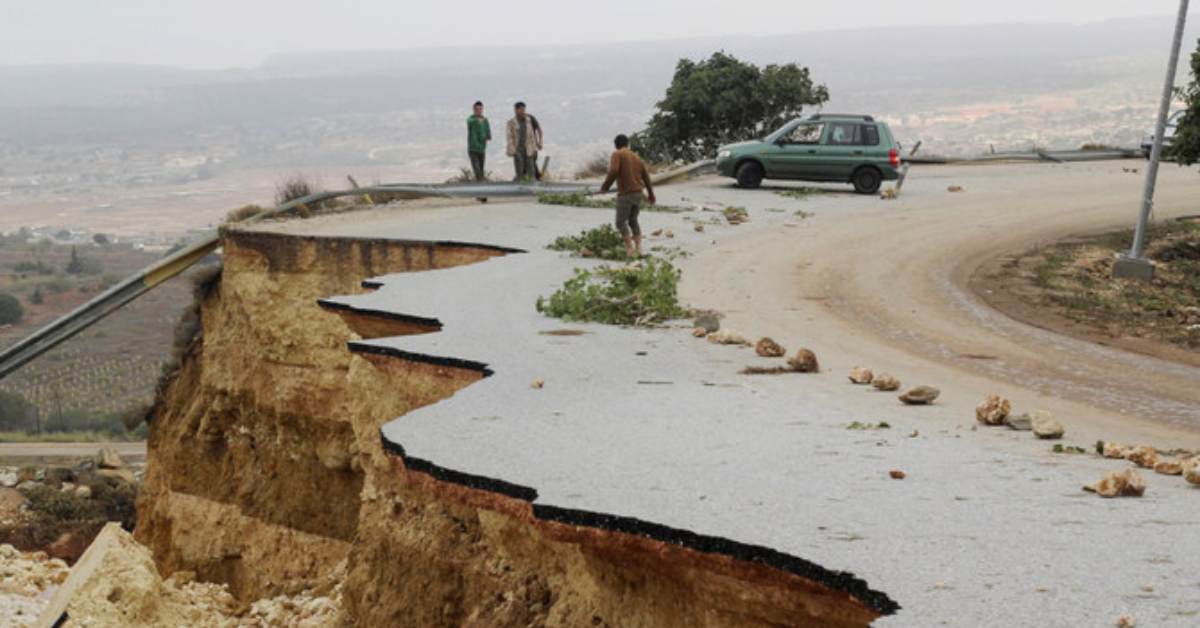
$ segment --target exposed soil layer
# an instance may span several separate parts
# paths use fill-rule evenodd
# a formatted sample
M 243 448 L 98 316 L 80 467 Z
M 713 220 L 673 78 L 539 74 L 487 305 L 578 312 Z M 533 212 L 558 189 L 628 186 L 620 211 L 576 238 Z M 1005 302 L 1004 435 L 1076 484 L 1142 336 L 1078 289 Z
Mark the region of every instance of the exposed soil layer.
M 1188 218 L 1156 224 L 1150 231 L 1147 257 L 1156 263 L 1156 277 L 1149 283 L 1111 278 L 1115 251 L 1128 251 L 1133 233 L 1128 229 L 1096 235 L 1069 238 L 1056 243 L 997 258 L 982 267 L 971 279 L 971 288 L 991 306 L 1020 321 L 1046 329 L 1156 357 L 1200 366 L 1200 249 L 1200 219 Z
M 452 393 L 456 385 L 441 380 L 425 386 L 395 386 L 370 364 L 352 357 L 345 345 L 356 336 L 338 316 L 320 310 L 316 300 L 327 295 L 354 291 L 363 277 L 449 267 L 485 260 L 503 252 L 496 248 L 358 239 L 299 238 L 232 232 L 225 237 L 225 267 L 220 285 L 200 305 L 205 334 L 191 346 L 179 373 L 164 392 L 152 416 L 146 484 L 139 509 L 138 539 L 150 546 L 166 574 L 181 568 L 196 571 L 201 578 L 228 582 L 238 597 L 259 598 L 303 588 L 316 566 L 330 566 L 343 558 L 356 531 L 363 475 L 361 451 L 378 447 L 378 424 Z M 257 548 L 285 549 L 298 534 L 305 552 L 279 551 L 274 558 Z M 214 525 L 210 530 L 194 523 L 197 517 Z
M 464 244 L 283 236 L 233 230 L 225 233 L 225 265 L 221 282 L 200 305 L 204 335 L 189 348 L 180 371 L 164 390 L 151 418 L 148 471 L 139 504 L 138 539 L 151 548 L 162 574 L 193 570 L 203 580 L 225 583 L 241 602 L 311 589 L 348 557 L 342 624 L 348 625 L 477 626 L 575 625 L 644 626 L 862 626 L 896 607 L 886 596 L 869 591 L 860 581 L 760 547 L 757 554 L 737 555 L 716 538 L 688 544 L 689 533 L 603 515 L 543 509 L 530 503 L 536 491 L 495 480 L 474 478 L 385 452 L 380 439 L 381 424 L 444 398 L 490 374 L 486 365 L 453 358 L 416 355 L 357 342 L 362 338 L 391 333 L 430 333 L 432 328 L 369 312 L 321 310 L 319 298 L 356 292 L 367 277 L 475 263 L 512 250 Z M 813 568 L 808 574 L 762 557 L 781 557 Z

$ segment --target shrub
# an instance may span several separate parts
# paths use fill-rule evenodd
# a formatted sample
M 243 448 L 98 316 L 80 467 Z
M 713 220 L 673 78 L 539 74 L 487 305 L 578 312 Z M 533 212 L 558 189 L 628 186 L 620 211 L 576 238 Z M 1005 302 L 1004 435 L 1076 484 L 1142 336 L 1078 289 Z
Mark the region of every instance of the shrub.
M 614 260 L 625 259 L 626 255 L 623 238 L 615 228 L 608 223 L 596 228 L 583 231 L 578 236 L 562 236 L 553 241 L 547 248 L 551 250 L 562 251 L 567 251 L 587 257 L 596 257 L 601 259 Z
M 231 211 L 226 215 L 226 223 L 237 223 L 245 220 L 265 211 L 261 206 L 251 204 Z
M 294 175 L 277 185 L 275 199 L 277 206 L 285 204 L 311 195 L 315 193 L 316 189 L 307 179 L 300 175 Z
M 607 176 L 610 163 L 610 159 L 608 155 L 600 154 L 584 163 L 575 173 L 574 178 L 581 179 L 602 178 Z
M 668 260 L 649 259 L 627 267 L 602 266 L 593 270 L 576 269 L 574 276 L 548 299 L 539 297 L 536 306 L 538 311 L 549 316 L 570 321 L 585 321 L 625 325 L 648 325 L 684 316 L 684 312 L 678 302 L 677 287 L 680 274 Z
M 0 293 L 0 325 L 14 324 L 20 321 L 24 315 L 24 308 L 17 297 L 8 293 Z

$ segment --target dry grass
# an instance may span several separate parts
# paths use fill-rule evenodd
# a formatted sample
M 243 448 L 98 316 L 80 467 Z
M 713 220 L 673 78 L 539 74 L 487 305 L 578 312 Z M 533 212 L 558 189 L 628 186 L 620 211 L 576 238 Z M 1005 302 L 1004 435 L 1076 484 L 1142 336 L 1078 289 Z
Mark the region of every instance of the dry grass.
M 1157 340 L 1190 349 L 1200 348 L 1200 281 L 1200 220 L 1180 220 L 1155 224 L 1149 233 L 1147 256 L 1156 262 L 1156 276 L 1150 283 L 1112 279 L 1113 253 L 1128 250 L 1133 234 L 1128 230 L 1060 243 L 1033 253 L 1027 265 L 1028 279 L 1039 303 L 1055 310 L 1063 316 L 1113 336 L 1129 336 Z
M 277 206 L 285 204 L 311 195 L 317 192 L 319 189 L 302 175 L 296 174 L 277 184 L 276 188 L 275 201 Z
M 600 154 L 586 162 L 574 172 L 574 178 L 578 180 L 583 179 L 591 179 L 602 178 L 607 176 L 610 159 L 607 155 Z
M 225 222 L 228 224 L 238 223 L 248 219 L 261 213 L 267 211 L 260 206 L 251 204 L 232 210 L 227 214 Z

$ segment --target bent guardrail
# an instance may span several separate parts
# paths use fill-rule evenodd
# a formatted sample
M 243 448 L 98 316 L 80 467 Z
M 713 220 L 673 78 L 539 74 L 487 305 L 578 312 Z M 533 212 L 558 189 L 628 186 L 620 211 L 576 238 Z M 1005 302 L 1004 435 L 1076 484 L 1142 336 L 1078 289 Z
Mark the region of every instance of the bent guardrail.
M 168 280 L 181 274 L 220 247 L 219 232 L 213 232 L 187 247 L 145 268 L 11 346 L 0 351 L 0 380 L 46 352 L 88 328 Z M 321 192 L 297 199 L 245 219 L 237 224 L 252 223 L 283 214 L 297 208 L 343 197 L 377 194 L 397 199 L 494 197 L 498 198 L 533 196 L 544 193 L 596 193 L 596 188 L 586 184 L 556 183 L 465 183 L 461 184 L 401 184 L 358 187 L 348 190 Z M 651 177 L 655 185 L 665 185 L 694 176 L 714 162 L 706 161 L 676 169 Z

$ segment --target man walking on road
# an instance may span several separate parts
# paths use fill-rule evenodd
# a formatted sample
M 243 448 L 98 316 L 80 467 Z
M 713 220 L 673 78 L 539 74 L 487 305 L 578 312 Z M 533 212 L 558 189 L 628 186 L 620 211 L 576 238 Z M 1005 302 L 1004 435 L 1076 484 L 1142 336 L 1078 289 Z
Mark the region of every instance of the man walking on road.
M 538 152 L 542 147 L 542 131 L 533 116 L 526 113 L 526 106 L 524 102 L 517 102 L 514 107 L 514 117 L 507 122 L 507 154 L 514 159 L 515 181 L 531 181 L 537 178 L 537 162 Z
M 615 181 L 617 185 L 616 214 L 616 226 L 624 240 L 628 257 L 642 257 L 642 237 L 638 216 L 643 198 L 643 190 L 646 191 L 650 205 L 656 204 L 656 199 L 649 173 L 642 159 L 629 149 L 629 138 L 622 133 L 615 138 L 614 143 L 616 149 L 611 157 L 607 176 L 600 189 L 600 194 L 607 193 Z
M 468 141 L 468 152 L 475 180 L 484 181 L 486 177 L 485 168 L 486 151 L 488 142 L 492 139 L 489 120 L 483 115 L 484 107 L 483 102 L 475 101 L 473 108 L 473 114 L 467 119 Z

